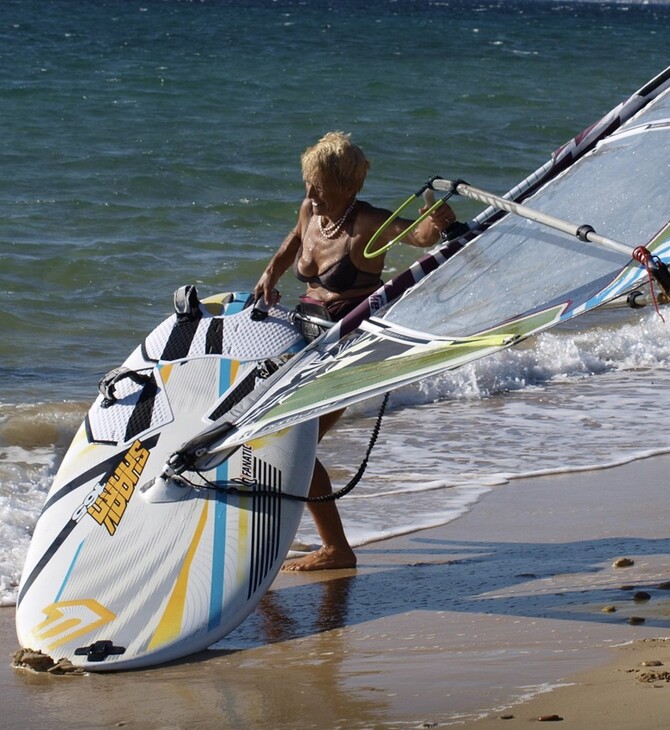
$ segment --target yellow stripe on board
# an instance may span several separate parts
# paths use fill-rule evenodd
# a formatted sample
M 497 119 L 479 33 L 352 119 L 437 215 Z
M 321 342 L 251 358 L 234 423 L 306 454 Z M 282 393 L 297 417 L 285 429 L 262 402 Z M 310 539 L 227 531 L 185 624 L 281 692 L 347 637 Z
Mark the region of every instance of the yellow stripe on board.
M 232 360 L 230 363 L 230 382 L 231 384 L 235 382 L 237 375 L 240 363 L 240 361 L 236 360 Z
M 201 303 L 212 316 L 219 316 L 223 314 L 223 303 L 230 295 L 231 293 L 223 292 L 218 294 L 207 297 L 201 300 Z
M 201 514 L 193 539 L 185 557 L 184 562 L 165 610 L 156 630 L 149 643 L 148 648 L 155 649 L 177 638 L 180 633 L 186 597 L 190 568 L 207 521 L 209 503 L 206 501 Z
M 238 524 L 238 539 L 237 543 L 238 547 L 238 580 L 242 580 L 245 569 L 249 543 L 248 537 L 249 533 L 249 516 L 251 512 L 250 497 L 245 497 L 239 496 Z
M 173 368 L 173 364 L 165 364 L 158 366 L 161 376 L 163 383 L 167 383 L 172 372 Z

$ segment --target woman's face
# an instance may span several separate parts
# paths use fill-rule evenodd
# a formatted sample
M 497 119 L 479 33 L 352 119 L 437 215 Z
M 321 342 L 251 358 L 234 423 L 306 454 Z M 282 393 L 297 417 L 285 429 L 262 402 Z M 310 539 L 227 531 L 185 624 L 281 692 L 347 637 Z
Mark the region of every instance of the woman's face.
M 313 214 L 330 218 L 341 215 L 342 211 L 350 202 L 351 195 L 330 189 L 322 183 L 318 177 L 313 180 L 305 180 L 306 196 L 310 201 L 312 205 Z

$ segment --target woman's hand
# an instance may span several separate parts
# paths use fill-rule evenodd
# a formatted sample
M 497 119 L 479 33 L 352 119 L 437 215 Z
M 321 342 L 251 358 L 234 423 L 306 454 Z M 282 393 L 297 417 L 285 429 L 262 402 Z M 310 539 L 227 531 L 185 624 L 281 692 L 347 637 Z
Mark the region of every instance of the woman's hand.
M 453 223 L 456 221 L 456 214 L 448 204 L 444 203 L 429 216 L 429 219 L 436 229 L 441 232 L 448 228 Z M 419 210 L 421 214 L 425 213 L 429 208 L 430 206 L 426 205 Z
M 281 294 L 275 287 L 279 277 L 274 277 L 266 270 L 263 274 L 254 288 L 253 294 L 256 301 L 262 298 L 268 306 L 272 306 L 278 303 L 281 298 Z

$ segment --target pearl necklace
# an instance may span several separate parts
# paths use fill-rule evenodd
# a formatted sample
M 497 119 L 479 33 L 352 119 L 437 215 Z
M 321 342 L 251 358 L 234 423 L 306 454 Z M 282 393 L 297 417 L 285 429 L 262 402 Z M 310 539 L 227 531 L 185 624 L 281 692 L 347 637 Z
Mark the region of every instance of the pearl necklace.
M 329 225 L 324 227 L 322 221 L 323 217 L 319 215 L 318 220 L 319 228 L 323 236 L 329 239 L 333 239 L 339 232 L 342 226 L 355 206 L 357 201 L 355 198 L 339 220 Z

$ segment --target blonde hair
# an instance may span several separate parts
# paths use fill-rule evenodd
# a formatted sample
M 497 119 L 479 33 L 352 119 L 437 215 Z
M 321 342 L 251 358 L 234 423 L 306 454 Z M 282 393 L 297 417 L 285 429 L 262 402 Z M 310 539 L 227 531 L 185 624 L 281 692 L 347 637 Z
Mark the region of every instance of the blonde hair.
M 370 164 L 361 148 L 351 142 L 349 135 L 342 132 L 337 131 L 327 133 L 314 145 L 306 149 L 301 158 L 302 175 L 305 181 L 314 183 L 317 179 L 325 188 L 344 194 L 356 195 L 363 186 Z

